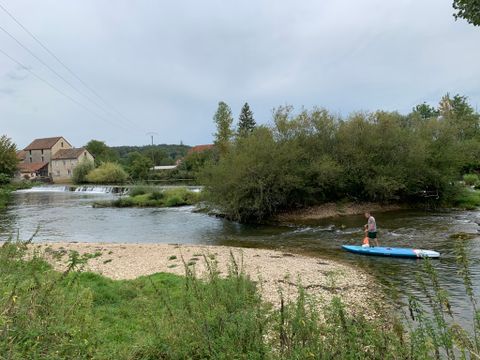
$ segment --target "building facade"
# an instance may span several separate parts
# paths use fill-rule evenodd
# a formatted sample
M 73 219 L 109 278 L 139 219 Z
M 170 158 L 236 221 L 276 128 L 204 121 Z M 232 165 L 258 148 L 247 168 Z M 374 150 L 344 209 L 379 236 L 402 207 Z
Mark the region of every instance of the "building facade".
M 28 179 L 35 178 L 49 179 L 55 182 L 66 182 L 70 181 L 75 167 L 84 159 L 93 161 L 94 157 L 84 148 L 73 148 L 71 144 L 63 137 L 46 138 L 36 139 L 25 148 L 16 154 L 20 161 L 17 173 L 19 177 Z
M 63 149 L 58 151 L 53 155 L 50 163 L 51 165 L 51 175 L 54 182 L 62 182 L 70 180 L 73 174 L 73 171 L 78 164 L 82 161 L 89 161 L 94 162 L 94 157 L 84 148 L 73 148 L 69 149 Z

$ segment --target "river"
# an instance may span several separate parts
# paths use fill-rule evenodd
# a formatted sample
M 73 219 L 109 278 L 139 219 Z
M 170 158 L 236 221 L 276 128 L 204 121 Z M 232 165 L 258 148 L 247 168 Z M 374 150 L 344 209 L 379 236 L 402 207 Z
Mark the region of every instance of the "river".
M 363 236 L 362 227 L 365 222 L 363 216 L 349 216 L 284 225 L 243 225 L 192 211 L 193 207 L 185 207 L 166 209 L 142 208 L 92 208 L 92 201 L 113 195 L 80 193 L 65 191 L 25 191 L 15 193 L 14 202 L 5 213 L 0 214 L 0 239 L 6 239 L 9 235 L 18 231 L 22 240 L 28 238 L 39 228 L 34 241 L 145 243 L 180 243 L 222 245 L 279 249 L 327 257 L 359 266 L 377 277 L 399 305 L 404 304 L 407 293 L 422 297 L 415 276 L 425 276 L 422 260 L 416 260 L 368 257 L 348 253 L 341 250 L 341 244 L 358 244 Z M 432 262 L 438 272 L 441 284 L 449 293 L 457 320 L 464 325 L 472 323 L 470 305 L 466 298 L 462 280 L 457 275 L 457 267 L 455 262 L 454 243 L 450 236 L 457 233 L 471 233 L 473 238 L 466 242 L 471 266 L 472 278 L 476 293 L 480 294 L 480 239 L 477 235 L 480 229 L 480 211 L 447 211 L 441 212 L 395 211 L 375 214 L 379 230 L 379 240 L 382 245 L 401 246 L 436 250 L 441 253 L 441 258 Z

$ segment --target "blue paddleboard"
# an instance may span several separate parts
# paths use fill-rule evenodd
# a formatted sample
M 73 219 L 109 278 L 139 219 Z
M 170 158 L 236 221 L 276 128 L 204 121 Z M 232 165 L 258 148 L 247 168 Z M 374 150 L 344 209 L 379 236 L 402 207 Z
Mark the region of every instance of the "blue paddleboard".
M 358 254 L 374 256 L 398 257 L 403 258 L 439 258 L 441 254 L 433 250 L 429 250 L 406 248 L 384 247 L 366 247 L 350 245 L 343 245 L 342 248 L 347 251 Z

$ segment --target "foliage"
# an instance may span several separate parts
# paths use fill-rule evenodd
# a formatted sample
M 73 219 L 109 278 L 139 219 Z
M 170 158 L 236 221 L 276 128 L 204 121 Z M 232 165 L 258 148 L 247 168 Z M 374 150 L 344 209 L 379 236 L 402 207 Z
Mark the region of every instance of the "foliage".
M 153 161 L 149 158 L 142 154 L 138 152 L 133 152 L 128 154 L 126 164 L 128 172 L 131 178 L 137 180 L 144 180 L 148 178 L 151 169 L 153 165 Z
M 476 186 L 479 185 L 480 181 L 480 180 L 477 174 L 465 174 L 464 176 L 463 174 L 463 179 L 466 185 L 472 186 Z
M 90 140 L 84 147 L 94 156 L 95 160 L 95 165 L 97 166 L 105 162 L 113 162 L 118 161 L 118 157 L 112 149 L 107 146 L 105 142 L 97 140 Z
M 245 103 L 241 110 L 240 117 L 239 115 L 239 120 L 237 132 L 240 137 L 244 137 L 251 133 L 254 129 L 256 125 L 256 123 L 253 117 L 253 113 L 250 108 L 248 104 L 249 103 Z
M 323 109 L 303 110 L 295 116 L 290 106 L 277 108 L 274 112 L 273 126 L 256 128 L 248 138 L 241 138 L 230 144 L 230 152 L 205 168 L 200 179 L 206 186 L 207 198 L 229 218 L 242 221 L 262 221 L 280 211 L 331 201 L 341 200 L 416 203 L 431 200 L 430 193 L 438 197 L 437 204 L 447 203 L 454 198 L 458 189 L 455 185 L 463 173 L 480 169 L 480 117 L 468 103 L 465 97 L 457 95 L 451 97 L 446 94 L 435 111 L 421 106 L 408 115 L 402 115 L 396 112 L 354 113 L 345 119 L 334 116 Z
M 83 184 L 88 182 L 87 180 L 87 176 L 95 167 L 94 162 L 91 161 L 87 159 L 84 159 L 74 168 L 72 176 L 72 181 L 76 184 Z
M 233 121 L 232 113 L 230 108 L 225 102 L 221 101 L 218 105 L 218 108 L 215 114 L 213 119 L 215 123 L 217 128 L 217 132 L 215 134 L 215 144 L 221 156 L 225 155 L 228 152 L 230 141 L 233 135 L 233 131 L 231 128 Z
M 426 119 L 438 116 L 439 112 L 435 107 L 431 106 L 424 102 L 424 103 L 417 105 L 412 109 L 412 113 L 413 115 L 418 114 L 422 119 Z
M 201 199 L 201 193 L 191 191 L 183 187 L 173 188 L 165 190 L 144 186 L 136 186 L 129 191 L 129 196 L 120 198 L 112 201 L 98 201 L 94 203 L 94 207 L 176 207 L 197 204 Z
M 467 22 L 476 26 L 480 26 L 480 0 L 453 0 L 453 7 L 456 11 L 454 15 L 455 19 L 461 18 L 467 20 Z
M 459 208 L 470 210 L 474 210 L 480 206 L 480 191 L 467 188 L 463 188 L 454 198 L 452 201 L 453 205 Z
M 172 144 L 161 144 L 157 145 L 133 146 L 120 146 L 111 148 L 119 157 L 122 163 L 126 162 L 129 154 L 133 152 L 138 152 L 152 160 L 155 166 L 172 165 L 178 160 L 183 158 L 187 153 L 190 147 L 182 144 L 178 145 Z
M 7 178 L 12 178 L 17 168 L 18 160 L 16 154 L 16 145 L 5 135 L 0 136 L 0 176 L 2 176 L 0 180 L 0 184 L 4 183 L 4 184 L 9 182 L 4 180 Z
M 102 164 L 97 168 L 88 173 L 86 178 L 89 183 L 104 184 L 121 184 L 127 182 L 128 175 L 125 171 L 120 165 L 116 163 L 107 162 Z

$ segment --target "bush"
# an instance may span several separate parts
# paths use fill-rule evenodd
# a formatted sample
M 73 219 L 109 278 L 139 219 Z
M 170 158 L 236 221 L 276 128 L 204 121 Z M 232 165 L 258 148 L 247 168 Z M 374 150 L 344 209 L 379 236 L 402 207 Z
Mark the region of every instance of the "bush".
M 473 186 L 477 186 L 480 182 L 480 180 L 477 174 L 465 174 L 464 176 L 463 174 L 463 179 L 466 185 Z
M 11 176 L 8 175 L 3 173 L 0 173 L 0 185 L 5 185 L 10 183 L 11 181 Z
M 87 175 L 95 168 L 94 163 L 93 161 L 90 161 L 86 159 L 84 160 L 83 160 L 77 165 L 73 171 L 72 180 L 75 184 L 80 184 L 87 183 Z
M 16 154 L 16 145 L 5 135 L 0 136 L 0 174 L 3 174 L 11 178 L 14 174 L 17 168 L 18 161 Z
M 121 184 L 126 182 L 128 177 L 127 173 L 123 169 L 120 164 L 107 162 L 101 165 L 97 168 L 91 171 L 86 177 L 86 178 L 89 183 L 106 184 Z

